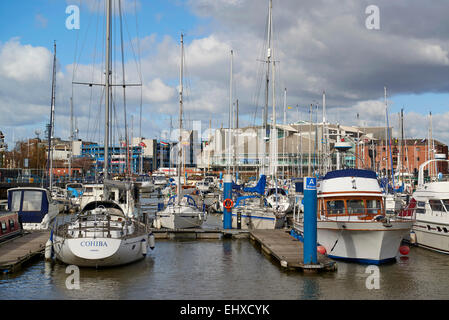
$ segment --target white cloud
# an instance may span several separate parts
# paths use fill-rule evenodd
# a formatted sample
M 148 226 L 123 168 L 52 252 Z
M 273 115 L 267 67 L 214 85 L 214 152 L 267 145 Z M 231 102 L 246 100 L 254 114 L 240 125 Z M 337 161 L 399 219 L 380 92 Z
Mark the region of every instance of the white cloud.
M 0 46 L 0 73 L 2 78 L 21 82 L 44 81 L 48 76 L 48 72 L 50 69 L 52 55 L 45 47 L 34 47 L 30 45 L 21 45 L 18 38 L 14 38 Z
M 175 96 L 176 92 L 173 88 L 163 83 L 162 79 L 155 79 L 143 86 L 143 96 L 146 102 L 166 102 Z
M 277 63 L 276 76 L 278 119 L 282 108 L 283 88 L 288 88 L 288 104 L 306 106 L 315 101 L 321 101 L 322 90 L 327 92 L 328 117 L 344 124 L 355 124 L 357 111 L 361 120 L 377 125 L 384 125 L 385 113 L 382 98 L 384 85 L 389 88 L 389 95 L 409 93 L 444 92 L 449 91 L 449 32 L 445 32 L 448 7 L 444 1 L 436 0 L 433 9 L 415 0 L 393 2 L 382 0 L 378 4 L 381 9 L 381 30 L 375 31 L 365 29 L 365 2 L 356 0 L 334 1 L 314 0 L 273 0 L 275 59 Z M 207 34 L 193 38 L 187 29 L 185 40 L 185 114 L 197 119 L 207 120 L 212 117 L 215 123 L 226 123 L 229 105 L 230 49 L 234 50 L 233 99 L 239 99 L 241 118 L 253 119 L 256 112 L 258 125 L 262 115 L 266 66 L 262 61 L 266 56 L 265 40 L 268 1 L 222 0 L 192 0 L 186 2 L 188 8 L 196 15 L 207 18 Z M 170 115 L 176 118 L 179 106 L 178 97 L 180 50 L 178 38 L 139 30 L 143 84 L 144 135 L 149 136 L 160 128 L 161 122 L 154 119 Z M 51 52 L 43 48 L 22 44 L 15 38 L 0 46 L 0 78 L 1 108 L 19 106 L 25 110 L 37 105 L 42 106 L 42 115 L 36 115 L 36 120 L 45 121 L 49 102 L 51 75 Z M 87 122 L 94 123 L 100 109 L 101 87 L 93 88 L 76 86 L 74 100 L 81 129 L 87 130 Z M 59 112 L 64 116 L 69 115 L 68 98 L 71 94 L 72 65 L 62 67 L 58 79 Z M 78 65 L 74 80 L 104 82 L 103 65 Z M 408 132 L 425 137 L 426 115 L 410 112 L 406 114 Z M 434 117 L 434 137 L 449 142 L 448 127 L 449 114 L 441 112 Z M 128 87 L 127 93 L 129 113 L 139 114 L 140 89 Z M 132 57 L 128 56 L 126 75 L 128 83 L 140 83 L 140 76 Z M 134 12 L 134 0 L 127 0 L 124 5 L 130 13 Z M 89 10 L 94 11 L 101 1 L 86 2 Z M 116 103 L 122 103 L 121 88 L 117 88 Z M 12 122 L 25 123 L 18 118 L 9 118 Z M 269 109 L 271 113 L 271 81 Z M 134 38 L 132 47 L 138 48 Z M 116 78 L 121 82 L 120 71 Z

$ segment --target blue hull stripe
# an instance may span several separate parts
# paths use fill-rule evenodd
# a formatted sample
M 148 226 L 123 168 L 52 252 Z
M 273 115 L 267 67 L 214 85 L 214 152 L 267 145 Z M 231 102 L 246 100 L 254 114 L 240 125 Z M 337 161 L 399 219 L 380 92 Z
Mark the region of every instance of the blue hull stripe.
M 351 262 L 355 262 L 365 264 L 369 264 L 378 265 L 391 262 L 395 262 L 396 260 L 396 258 L 390 258 L 379 260 L 366 259 L 350 258 L 335 256 L 331 255 L 327 255 L 329 258 L 341 260 Z

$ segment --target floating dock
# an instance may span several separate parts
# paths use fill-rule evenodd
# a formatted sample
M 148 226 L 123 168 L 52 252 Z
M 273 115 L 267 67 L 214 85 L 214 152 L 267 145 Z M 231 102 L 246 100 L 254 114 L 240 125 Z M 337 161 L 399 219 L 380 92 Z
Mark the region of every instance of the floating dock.
M 336 262 L 325 256 L 317 252 L 317 264 L 313 265 L 305 265 L 303 262 L 303 243 L 290 235 L 286 229 L 277 229 L 273 230 L 250 230 L 250 240 L 260 246 L 263 252 L 269 255 L 278 261 L 281 267 L 288 270 L 321 272 L 322 271 L 333 271 L 337 270 L 337 266 Z
M 230 238 L 232 239 L 249 238 L 249 230 L 231 229 L 203 229 L 199 228 L 185 229 L 166 229 L 162 228 L 160 229 L 151 229 L 156 239 L 199 239 L 197 240 L 206 239 L 215 239 Z
M 12 273 L 21 269 L 23 264 L 27 262 L 36 256 L 42 254 L 45 250 L 45 245 L 50 235 L 49 231 L 37 231 L 35 232 L 27 232 L 23 235 L 4 242 L 0 244 L 0 272 L 5 273 Z

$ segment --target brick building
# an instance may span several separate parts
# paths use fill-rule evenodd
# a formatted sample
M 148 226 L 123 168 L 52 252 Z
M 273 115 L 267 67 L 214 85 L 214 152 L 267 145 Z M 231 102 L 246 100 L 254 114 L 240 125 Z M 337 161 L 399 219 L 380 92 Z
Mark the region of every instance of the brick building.
M 385 145 L 385 140 L 371 141 L 360 146 L 358 151 L 360 155 L 359 157 L 358 166 L 373 169 L 379 172 L 384 172 L 388 167 L 388 173 L 391 173 L 390 162 L 393 161 L 393 168 L 396 173 L 401 167 L 404 172 L 417 173 L 420 165 L 428 160 L 437 158 L 442 159 L 448 159 L 448 146 L 438 140 L 418 139 L 406 139 L 402 142 L 394 137 L 391 141 L 391 161 L 390 158 L 390 147 Z M 448 163 L 437 163 L 437 172 L 448 173 Z

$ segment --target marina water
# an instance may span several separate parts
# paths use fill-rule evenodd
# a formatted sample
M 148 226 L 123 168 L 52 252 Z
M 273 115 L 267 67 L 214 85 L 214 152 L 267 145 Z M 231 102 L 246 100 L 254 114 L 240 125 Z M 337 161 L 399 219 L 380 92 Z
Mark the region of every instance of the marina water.
M 272 260 L 247 239 L 223 239 L 221 240 L 157 240 L 155 249 L 149 253 L 145 259 L 129 265 L 105 269 L 79 268 L 79 289 L 68 289 L 67 280 L 71 275 L 65 264 L 45 262 L 43 258 L 34 261 L 17 273 L 0 275 L 0 299 L 107 299 L 138 300 L 317 300 L 351 299 L 355 300 L 434 299 L 449 299 L 449 256 L 411 246 L 410 253 L 405 257 L 398 255 L 396 262 L 378 267 L 337 261 L 337 272 L 314 274 L 291 271 L 283 271 L 276 262 Z M 222 226 L 221 215 L 210 215 L 204 227 L 213 228 Z

